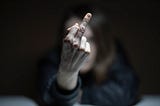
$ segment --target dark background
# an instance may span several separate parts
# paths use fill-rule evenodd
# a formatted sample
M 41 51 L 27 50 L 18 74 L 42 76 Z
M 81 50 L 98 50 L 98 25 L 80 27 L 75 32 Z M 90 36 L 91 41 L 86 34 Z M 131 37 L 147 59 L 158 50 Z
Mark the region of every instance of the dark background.
M 59 0 L 59 2 L 53 1 L 27 1 L 20 0 L 22 1 L 7 1 L 0 4 L 1 9 L 2 13 L 0 22 L 2 30 L 0 34 L 0 95 L 24 95 L 32 98 L 37 100 L 37 90 L 36 86 L 37 82 L 37 64 L 38 60 L 42 57 L 44 53 L 54 46 L 55 36 L 60 25 L 60 21 L 62 18 L 62 13 L 65 7 L 75 4 L 86 2 L 85 0 L 73 1 L 75 0 L 65 1 Z M 119 37 L 125 48 L 128 54 L 130 60 L 137 72 L 140 77 L 141 81 L 140 94 L 160 94 L 160 35 L 160 7 L 159 2 L 148 2 L 140 0 L 138 1 L 131 2 L 124 1 L 114 2 L 100 0 L 98 1 L 88 0 L 87 2 L 96 2 L 100 5 L 106 9 L 111 18 L 112 23 L 112 27 L 115 35 Z

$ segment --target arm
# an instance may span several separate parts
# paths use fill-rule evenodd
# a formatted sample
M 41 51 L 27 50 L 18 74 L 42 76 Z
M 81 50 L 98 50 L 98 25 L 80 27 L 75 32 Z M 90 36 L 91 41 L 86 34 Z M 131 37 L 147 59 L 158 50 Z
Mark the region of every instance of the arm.
M 124 51 L 118 50 L 118 52 L 115 60 L 110 70 L 107 75 L 109 76 L 109 78 L 104 84 L 100 86 L 96 85 L 93 85 L 85 89 L 84 90 L 83 92 L 82 103 L 89 104 L 99 105 L 106 106 L 129 106 L 135 102 L 136 102 L 139 82 L 137 77 L 133 69 L 129 63 L 128 65 L 128 62 L 123 52 Z
M 76 87 L 72 90 L 69 90 L 71 91 L 61 89 L 57 84 L 57 80 L 56 80 L 60 62 L 60 50 L 56 48 L 48 54 L 42 59 L 41 60 L 38 65 L 39 71 L 39 77 L 38 81 L 39 83 L 38 88 L 40 91 L 40 97 L 45 105 L 47 104 L 57 106 L 57 105 L 60 106 L 70 106 L 70 105 L 75 103 L 77 99 L 78 95 L 78 92 L 80 88 L 81 84 L 80 78 L 79 80 L 78 78 L 78 82 Z M 62 104 L 58 105 L 60 104 L 58 103 L 64 103 Z
M 90 45 L 88 41 L 87 43 L 87 38 L 84 36 L 83 35 L 85 31 L 87 24 L 91 18 L 92 15 L 89 13 L 87 13 L 83 19 L 80 25 L 77 23 L 68 29 L 69 32 L 65 38 L 64 37 L 62 52 L 61 57 L 61 61 L 58 73 L 57 74 L 57 83 L 61 88 L 66 90 L 70 90 L 74 89 L 77 84 L 78 74 L 82 66 L 83 66 L 89 55 L 91 50 L 90 49 Z
M 69 32 L 65 38 L 64 38 L 61 56 L 60 62 L 57 64 L 54 60 L 47 59 L 40 65 L 41 75 L 40 77 L 42 78 L 40 85 L 41 86 L 42 96 L 44 101 L 49 104 L 55 104 L 61 106 L 70 106 L 74 104 L 77 101 L 78 93 L 80 86 L 80 80 L 77 79 L 79 79 L 78 76 L 79 71 L 82 66 L 87 58 L 90 52 L 90 45 L 87 41 L 86 37 L 83 36 L 84 31 L 87 24 L 91 17 L 91 14 L 88 13 L 84 18 L 81 24 L 80 25 L 76 24 L 67 30 L 69 30 Z

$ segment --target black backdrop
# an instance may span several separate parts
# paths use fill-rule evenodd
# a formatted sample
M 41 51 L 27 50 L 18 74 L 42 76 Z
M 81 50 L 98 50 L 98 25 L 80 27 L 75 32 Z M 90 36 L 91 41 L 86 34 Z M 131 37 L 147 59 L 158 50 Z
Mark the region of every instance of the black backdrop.
M 0 23 L 2 27 L 0 34 L 0 49 L 1 47 L 0 56 L 0 95 L 23 95 L 28 96 L 35 99 L 37 98 L 37 90 L 36 86 L 37 72 L 38 71 L 36 66 L 39 59 L 42 55 L 54 45 L 55 36 L 59 27 L 63 9 L 70 5 L 86 2 L 85 0 L 73 1 L 75 0 L 65 1 L 59 0 L 59 2 L 53 1 L 55 0 L 49 1 L 27 1 L 20 0 L 22 1 L 7 1 L 0 4 L 1 9 L 2 11 Z M 159 15 L 160 6 L 158 2 L 148 2 L 140 0 L 132 2 L 122 1 L 116 2 L 112 2 L 100 0 L 97 0 L 98 4 L 102 6 L 107 11 L 111 18 L 113 31 L 120 39 L 122 41 L 127 52 L 130 60 L 137 72 L 140 77 L 141 82 L 140 94 L 160 94 L 160 61 L 160 29 L 160 13 Z M 88 0 L 87 2 L 93 2 L 93 0 Z

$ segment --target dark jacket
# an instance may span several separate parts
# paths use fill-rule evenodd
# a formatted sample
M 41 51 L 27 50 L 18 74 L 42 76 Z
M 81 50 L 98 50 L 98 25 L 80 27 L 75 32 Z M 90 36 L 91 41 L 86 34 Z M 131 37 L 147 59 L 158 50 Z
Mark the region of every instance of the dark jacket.
M 94 79 L 92 76 L 92 71 L 91 71 L 85 75 L 80 75 L 77 86 L 74 90 L 70 91 L 66 91 L 59 88 L 56 82 L 56 75 L 60 61 L 60 56 L 61 52 L 58 48 L 51 51 L 48 56 L 44 58 L 40 61 L 39 65 L 40 79 L 40 87 L 41 97 L 46 104 L 46 105 L 59 106 L 72 106 L 78 99 L 78 95 L 80 88 L 84 91 L 83 92 L 81 99 L 81 104 L 90 104 L 100 106 L 129 106 L 134 104 L 137 100 L 137 96 L 139 81 L 132 67 L 129 63 L 126 57 L 123 49 L 120 43 L 117 43 L 116 58 L 115 60 L 109 69 L 107 76 L 108 79 L 100 86 L 95 84 Z

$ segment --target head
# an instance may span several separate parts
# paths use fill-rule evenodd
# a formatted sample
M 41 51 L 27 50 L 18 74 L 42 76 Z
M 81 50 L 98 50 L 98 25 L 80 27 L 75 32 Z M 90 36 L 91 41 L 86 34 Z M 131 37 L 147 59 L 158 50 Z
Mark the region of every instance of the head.
M 81 22 L 84 15 L 89 12 L 92 13 L 93 16 L 87 27 L 85 33 L 84 31 L 84 36 L 86 36 L 89 43 L 90 43 L 91 47 L 91 52 L 88 59 L 86 63 L 82 68 L 80 72 L 83 73 L 87 72 L 92 69 L 95 70 L 103 70 L 103 66 L 104 68 L 105 66 L 109 52 L 111 49 L 112 39 L 110 27 L 110 24 L 106 15 L 106 14 L 97 8 L 97 6 L 85 5 L 81 5 L 69 9 L 68 12 L 65 12 L 64 20 L 62 26 L 61 31 L 59 31 L 64 33 L 60 33 L 61 37 L 60 39 L 62 39 L 63 38 L 65 34 L 65 30 L 69 27 L 73 25 L 77 22 L 79 23 Z

